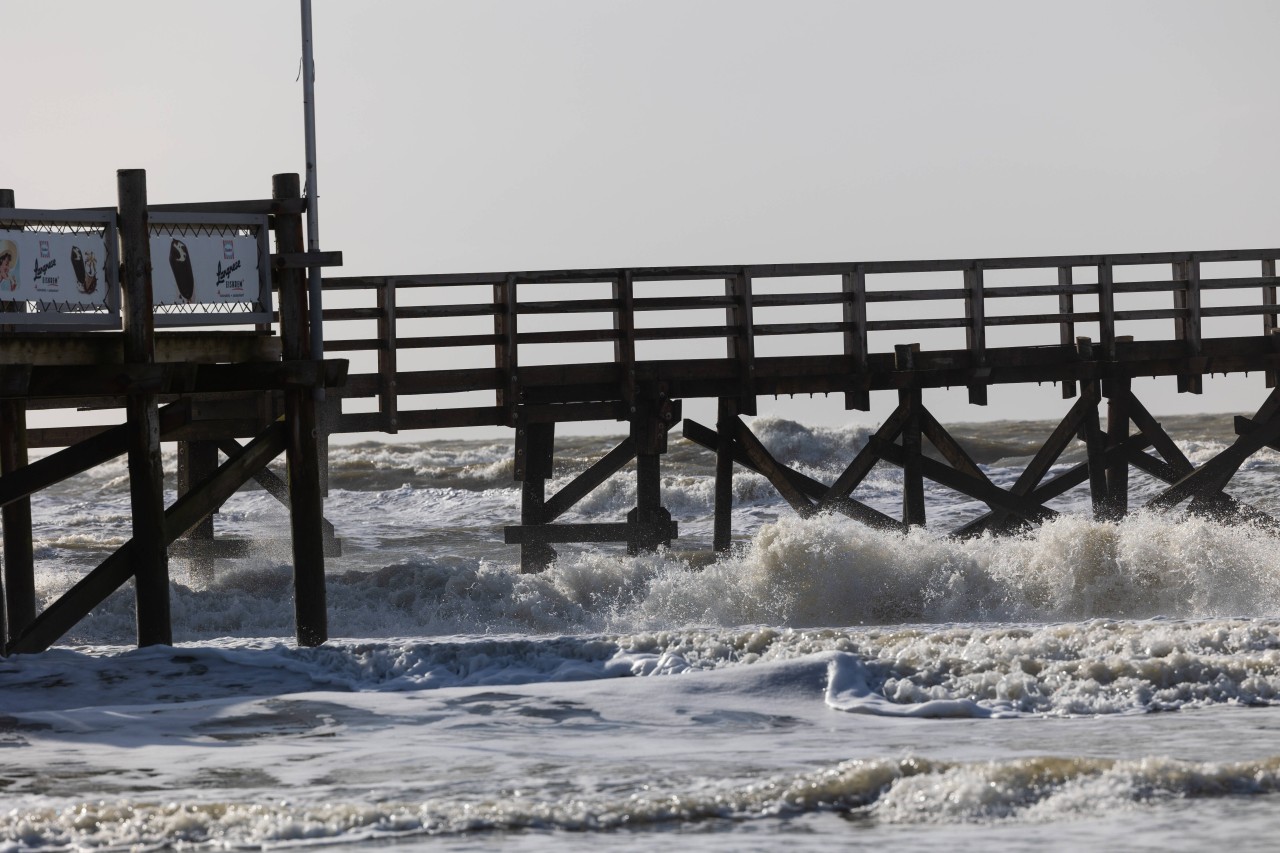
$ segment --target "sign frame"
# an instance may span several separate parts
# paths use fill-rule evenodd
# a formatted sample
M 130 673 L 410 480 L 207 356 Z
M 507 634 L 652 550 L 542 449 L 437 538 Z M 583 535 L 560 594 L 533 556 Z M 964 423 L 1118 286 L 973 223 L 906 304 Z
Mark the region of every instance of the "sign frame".
M 220 303 L 196 302 L 186 306 L 153 306 L 155 328 L 221 325 L 270 324 L 274 319 L 272 292 L 271 259 L 269 241 L 270 233 L 268 217 L 264 214 L 203 213 L 191 212 L 149 212 L 149 237 L 157 236 L 157 232 L 163 234 L 207 231 L 222 228 L 230 231 L 252 229 L 255 235 L 258 253 L 259 291 L 254 310 L 226 311 L 215 308 Z M 167 263 L 167 258 L 158 260 L 153 257 L 152 264 Z
M 0 299 L 0 304 L 14 306 L 16 310 L 0 312 L 0 324 L 25 332 L 46 331 L 117 330 L 121 328 L 121 294 L 118 276 L 119 262 L 119 245 L 116 209 L 111 208 L 57 210 L 11 208 L 0 211 L 0 230 L 58 234 L 72 233 L 78 228 L 82 230 L 101 230 L 105 253 L 99 268 L 106 287 L 101 307 L 65 304 L 60 306 L 58 300 L 21 299 Z

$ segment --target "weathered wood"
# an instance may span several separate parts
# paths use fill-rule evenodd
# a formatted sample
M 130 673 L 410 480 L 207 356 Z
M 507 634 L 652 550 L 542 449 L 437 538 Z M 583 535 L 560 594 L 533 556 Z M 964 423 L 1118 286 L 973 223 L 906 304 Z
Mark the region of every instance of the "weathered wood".
M 738 412 L 743 415 L 756 415 L 756 391 L 754 377 L 756 366 L 754 339 L 754 320 L 751 279 L 748 274 L 740 271 L 725 277 L 725 295 L 733 300 L 733 307 L 727 308 L 725 322 L 729 332 L 727 339 L 727 357 L 736 362 L 738 376 Z
M 819 509 L 836 511 L 875 528 L 900 531 L 905 529 L 901 522 L 863 503 L 847 497 L 834 499 Z M 786 466 L 781 466 L 783 475 L 792 486 L 811 500 L 821 501 L 829 491 L 828 486 L 804 474 Z M 683 433 L 685 438 L 712 451 L 718 451 L 718 432 L 687 418 L 683 423 Z M 764 472 L 758 468 L 738 442 L 733 441 L 733 462 L 767 478 Z
M 1107 446 L 1112 447 L 1121 445 L 1129 436 L 1129 415 L 1126 403 L 1132 396 L 1128 379 L 1113 379 L 1104 384 L 1103 390 L 1107 397 Z M 1106 473 L 1107 492 L 1104 507 L 1105 517 L 1112 520 L 1124 518 L 1128 512 L 1128 460 L 1122 458 L 1113 460 L 1108 466 Z
M 307 269 L 315 267 L 335 267 L 343 265 L 343 253 L 339 251 L 305 251 L 277 253 L 272 255 L 270 260 L 273 267 L 278 270 L 291 269 Z
M 636 457 L 635 440 L 629 436 L 621 442 L 546 501 L 543 506 L 542 518 L 548 524 L 570 509 Z
M 667 432 L 672 423 L 670 405 L 665 391 L 656 386 L 647 386 L 642 389 L 642 398 L 636 414 L 631 418 L 630 433 L 635 445 L 636 505 L 628 514 L 627 519 L 630 531 L 627 542 L 628 554 L 652 551 L 671 542 L 668 533 L 671 518 L 669 512 L 662 506 L 660 460 L 667 447 Z
M 549 545 L 563 543 L 615 542 L 630 542 L 634 535 L 634 524 L 627 523 L 616 523 L 549 524 L 524 526 L 508 526 L 504 528 L 504 543 L 517 544 L 527 547 L 535 545 Z M 678 536 L 678 524 L 669 520 L 659 532 L 664 540 L 669 541 Z
M 845 408 L 870 411 L 870 395 L 864 383 L 867 366 L 868 339 L 867 330 L 867 308 L 868 296 L 866 292 L 865 275 L 857 266 L 842 275 L 843 317 L 846 327 L 843 334 L 844 354 L 851 362 L 855 387 L 845 392 Z
M 132 576 L 138 564 L 139 543 L 137 539 L 131 539 L 42 612 L 10 645 L 9 653 L 35 653 L 47 649 Z M 257 470 L 268 463 L 284 449 L 285 433 L 283 424 L 275 424 L 246 446 L 241 454 L 224 462 L 206 483 L 179 499 L 166 511 L 161 543 L 166 546 L 195 524 L 214 507 L 221 505 Z
M 4 654 L 8 640 L 22 631 L 36 617 L 35 576 L 31 505 L 29 499 L 25 496 L 3 503 L 0 520 L 3 530 L 3 552 L 4 574 L 0 589 L 0 654 Z M 24 400 L 0 401 L 0 477 L 7 479 L 23 469 L 28 463 L 27 409 Z M 16 208 L 14 191 L 0 188 L 0 209 Z M 6 311 L 25 309 L 25 305 L 5 304 L 0 309 Z M 0 335 L 13 331 L 12 325 L 0 325 Z
M 123 336 L 90 332 L 72 332 L 55 334 L 24 334 L 0 338 L 0 364 L 53 366 L 120 365 L 125 364 Z M 251 332 L 170 331 L 156 333 L 154 337 L 156 363 L 277 361 L 281 358 L 279 338 Z
M 1148 501 L 1147 508 L 1155 510 L 1167 510 L 1188 499 L 1220 492 L 1245 460 L 1258 450 L 1280 438 L 1280 417 L 1260 424 L 1252 431 L 1237 438 L 1235 442 L 1212 459 L 1185 476 Z
M 139 646 L 172 643 L 167 552 L 164 537 L 163 473 L 161 463 L 158 405 L 155 393 L 143 390 L 130 394 L 127 401 L 128 456 L 133 534 L 133 554 Z M 119 170 L 117 176 L 121 257 L 122 314 L 125 362 L 135 365 L 150 365 L 154 363 L 151 271 L 145 171 L 141 170 Z
M 1097 389 L 1093 386 L 1088 386 L 1021 473 L 1009 491 L 1013 497 L 1026 497 L 1034 491 L 1068 445 L 1079 432 L 1089 409 L 1093 409 L 1096 415 L 1097 398 L 1090 394 Z M 954 531 L 953 535 L 964 537 L 976 535 L 988 529 L 999 529 L 1009 515 L 1004 509 L 993 509 L 991 513 Z
M 288 509 L 290 503 L 288 484 L 268 467 L 263 467 L 252 475 L 253 479 L 270 495 Z M 322 522 L 326 556 L 341 556 L 341 546 L 332 523 L 326 517 Z M 230 458 L 236 456 L 243 451 L 244 445 L 232 437 L 222 437 L 217 442 L 218 448 Z
M 1277 303 L 1276 268 L 1276 261 L 1272 259 L 1264 259 L 1261 263 L 1262 279 L 1262 298 L 1263 306 L 1270 309 L 1279 307 Z M 1277 324 L 1277 315 L 1273 313 L 1265 313 L 1263 317 L 1263 336 L 1268 337 L 1276 334 Z M 1266 370 L 1265 375 L 1266 388 L 1276 388 L 1277 370 Z
M 496 396 L 497 405 L 505 409 L 509 426 L 516 426 L 516 407 L 519 402 L 518 349 L 518 311 L 515 276 L 508 276 L 504 283 L 493 285 L 495 306 L 494 319 L 494 332 L 501 340 L 494 350 L 495 367 L 500 378 Z
M 879 458 L 875 450 L 876 444 L 870 440 L 856 453 L 854 458 L 831 486 L 819 498 L 818 509 L 824 510 L 832 507 L 835 502 L 848 497 L 874 467 Z M 907 409 L 899 405 L 877 430 L 872 437 L 881 441 L 891 443 L 899 436 L 907 422 L 909 413 Z
M 983 273 L 980 262 L 975 262 L 973 269 L 967 269 L 964 274 L 965 290 L 965 315 L 968 322 L 966 329 L 966 346 L 969 353 L 971 366 L 982 368 L 986 366 L 986 320 Z M 986 384 L 969 384 L 968 389 L 969 403 L 977 405 L 986 405 L 988 396 Z
M 395 278 L 389 278 L 384 285 L 377 290 L 377 306 L 379 313 L 377 324 L 377 348 L 379 387 L 378 397 L 379 403 L 378 410 L 382 417 L 384 433 L 394 434 L 398 432 L 397 353 L 398 349 L 396 283 Z M 325 344 L 330 350 L 335 349 Z
M 1055 511 L 1045 508 L 1035 499 L 1021 499 L 997 487 L 988 480 L 978 478 L 924 456 L 918 456 L 918 463 L 922 476 L 988 504 L 992 509 L 999 508 L 1034 521 L 1040 521 L 1058 515 Z M 895 465 L 902 467 L 912 461 L 910 452 L 906 447 L 877 441 L 877 450 L 883 459 Z M 904 519 L 905 523 L 912 525 L 923 522 L 908 521 Z
M 550 520 L 545 511 L 545 483 L 553 475 L 554 453 L 554 423 L 521 423 L 517 429 L 515 443 L 513 473 L 516 480 L 521 482 L 521 524 L 527 526 L 544 524 Z M 545 570 L 555 559 L 556 552 L 544 543 L 530 541 L 521 547 L 521 572 L 533 573 Z
M 986 475 L 968 453 L 923 405 L 920 412 L 921 427 L 924 435 L 953 467 L 970 476 L 990 482 Z
M 613 313 L 614 351 L 614 360 L 618 365 L 621 373 L 622 399 L 630 411 L 634 412 L 637 404 L 636 393 L 636 341 L 634 285 L 629 271 L 622 271 L 613 283 L 613 296 L 615 305 Z
M 898 390 L 899 408 L 905 412 L 906 416 L 901 433 L 901 464 L 903 478 L 902 505 L 902 522 L 909 526 L 925 526 L 926 514 L 922 468 L 922 435 L 920 414 L 923 407 L 921 390 L 917 387 L 907 387 Z M 915 370 L 915 356 L 920 350 L 919 344 L 895 345 L 896 368 L 901 372 L 909 373 Z M 885 450 L 883 446 L 877 446 L 876 451 L 883 459 Z
M 35 580 L 31 506 L 29 498 L 24 495 L 4 502 L 2 511 L 4 559 L 3 600 L 0 610 L 7 610 L 7 614 L 0 614 L 0 651 L 8 637 L 18 635 L 35 617 Z M 3 474 L 0 482 L 6 482 L 23 471 L 28 462 L 28 454 L 25 404 L 16 401 L 0 401 L 0 470 Z
M 1096 407 L 1086 407 L 1080 431 L 1080 437 L 1085 444 L 1087 455 L 1086 468 L 1090 487 L 1091 499 L 1095 518 L 1102 519 L 1106 518 L 1108 493 L 1107 474 L 1107 439 L 1101 428 Z M 1086 393 L 1092 398 L 1100 398 L 1096 383 L 1091 383 Z
M 7 506 L 52 485 L 65 480 L 127 452 L 129 425 L 123 424 L 115 427 L 99 428 L 99 432 L 83 441 L 0 476 L 0 506 Z M 159 411 L 162 436 L 183 424 L 189 415 L 189 407 L 185 402 L 172 404 Z
M 152 212 L 214 214 L 220 213 L 241 214 L 301 214 L 306 212 L 306 199 L 302 198 L 222 201 L 212 202 L 150 204 L 147 209 Z
M 801 517 L 808 517 L 814 514 L 816 508 L 809 498 L 790 481 L 785 472 L 787 468 L 779 463 L 739 417 L 735 417 L 731 423 L 734 433 L 734 439 L 741 447 L 755 469 L 766 477 L 778 492 Z
M 1068 266 L 1057 268 L 1059 297 L 1058 301 L 1060 314 L 1062 318 L 1060 322 L 1060 342 L 1063 347 L 1074 347 L 1075 340 L 1074 301 L 1073 269 Z M 1061 385 L 1063 399 L 1069 399 L 1075 397 L 1077 392 L 1075 380 L 1062 380 Z
M 1136 396 L 1130 391 L 1126 401 L 1126 410 L 1129 418 L 1150 441 L 1153 446 L 1167 462 L 1180 472 L 1179 477 L 1189 473 L 1194 467 L 1182 451 Z
M 715 453 L 716 457 L 713 518 L 713 551 L 720 553 L 730 550 L 732 535 L 733 475 L 735 440 L 735 423 L 737 419 L 736 399 L 723 397 L 718 400 Z
M 1115 344 L 1115 315 L 1113 271 L 1113 261 L 1105 260 L 1097 265 L 1100 345 L 1103 359 L 1114 360 L 1116 355 Z
M 291 387 L 285 392 L 286 450 L 288 465 L 291 534 L 293 546 L 296 633 L 299 645 L 321 645 L 328 638 L 323 531 L 323 500 L 315 397 L 309 389 Z M 310 353 L 310 319 L 305 282 L 300 270 L 285 269 L 278 272 L 280 299 L 280 323 L 284 355 L 291 359 L 306 359 Z M 299 216 L 282 214 L 274 218 L 276 251 L 283 254 L 303 252 L 302 226 Z M 296 198 L 299 193 L 299 180 L 296 174 L 273 175 L 273 197 L 280 199 Z

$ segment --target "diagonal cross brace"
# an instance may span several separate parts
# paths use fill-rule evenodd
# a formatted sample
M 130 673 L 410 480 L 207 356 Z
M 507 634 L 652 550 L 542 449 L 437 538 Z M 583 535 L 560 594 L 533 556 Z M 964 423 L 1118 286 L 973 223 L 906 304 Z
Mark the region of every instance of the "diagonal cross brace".
M 135 541 L 131 539 L 43 611 L 7 648 L 7 654 L 40 652 L 48 648 L 133 575 L 132 553 Z M 286 428 L 284 422 L 276 422 L 247 445 L 239 454 L 223 463 L 209 479 L 179 499 L 165 511 L 164 537 L 166 546 L 197 524 L 214 507 L 224 502 L 254 474 L 285 450 Z

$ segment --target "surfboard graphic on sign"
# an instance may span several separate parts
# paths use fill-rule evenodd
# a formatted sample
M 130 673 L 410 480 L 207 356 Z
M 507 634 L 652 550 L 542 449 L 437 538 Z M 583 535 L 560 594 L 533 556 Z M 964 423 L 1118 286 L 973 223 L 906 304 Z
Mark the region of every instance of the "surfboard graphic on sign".
M 189 303 L 192 299 L 195 291 L 194 273 L 189 251 L 185 243 L 178 239 L 174 238 L 171 243 L 169 253 L 169 262 L 177 288 L 184 301 Z
M 222 304 L 252 302 L 258 298 L 259 286 L 258 245 L 256 237 L 243 236 L 192 234 L 153 234 L 150 241 L 153 264 L 153 299 L 155 305 Z

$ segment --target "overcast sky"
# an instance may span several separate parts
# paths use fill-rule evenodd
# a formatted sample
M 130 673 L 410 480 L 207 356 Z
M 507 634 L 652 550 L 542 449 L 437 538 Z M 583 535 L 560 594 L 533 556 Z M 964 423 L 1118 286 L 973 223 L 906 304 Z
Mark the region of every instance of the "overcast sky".
M 658 2 L 315 2 L 320 198 L 324 247 L 344 251 L 347 274 L 392 274 L 597 266 L 838 261 L 1265 247 L 1280 243 L 1280 107 L 1273 92 L 1280 78 L 1280 4 L 1269 2 Z M 153 202 L 264 197 L 274 172 L 303 170 L 298 3 L 285 0 L 5 3 L 1 185 L 14 187 L 20 207 L 70 207 L 114 204 L 116 168 L 146 168 Z M 1250 409 L 1262 399 L 1261 376 L 1209 384 L 1204 398 L 1176 397 L 1169 379 L 1141 392 L 1156 411 Z M 937 401 L 951 419 L 1062 414 L 1049 389 L 1039 396 L 993 391 L 989 410 L 969 408 L 960 393 Z M 888 399 L 863 420 L 886 416 Z M 1022 410 L 1033 396 L 1045 410 Z

